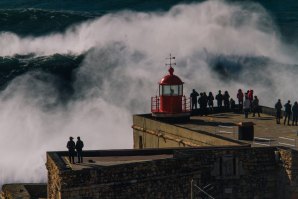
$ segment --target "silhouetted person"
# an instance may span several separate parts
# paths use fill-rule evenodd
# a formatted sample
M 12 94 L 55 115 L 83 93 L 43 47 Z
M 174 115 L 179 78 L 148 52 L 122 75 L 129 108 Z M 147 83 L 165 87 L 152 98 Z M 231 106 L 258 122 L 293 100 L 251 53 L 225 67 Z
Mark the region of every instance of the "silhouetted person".
M 298 113 L 298 105 L 296 100 L 292 108 L 292 112 L 293 116 L 292 121 L 292 125 L 294 125 L 294 122 L 297 127 Z
M 214 97 L 212 93 L 213 92 L 209 92 L 208 99 L 208 105 L 210 110 L 212 111 L 213 110 L 214 102 L 213 104 Z
M 66 148 L 67 146 L 68 150 L 69 154 L 68 153 L 70 163 L 76 163 L 74 162 L 75 150 L 75 142 L 73 141 L 73 137 L 70 137 L 68 142 L 67 143 Z
M 250 100 L 249 100 L 247 95 L 246 94 L 245 99 L 243 105 L 244 110 L 245 118 L 248 118 L 248 114 L 250 109 Z
M 243 103 L 244 95 L 241 89 L 239 89 L 237 95 L 238 102 L 239 106 L 239 111 L 242 111 L 243 107 Z
M 253 117 L 255 117 L 255 113 L 258 113 L 258 117 L 260 117 L 260 113 L 259 100 L 256 95 L 255 97 L 254 95 L 254 99 L 252 103 Z
M 230 100 L 230 104 L 232 111 L 234 111 L 236 106 L 235 101 L 232 97 Z
M 225 110 L 227 110 L 231 107 L 229 107 L 230 105 L 229 104 L 229 100 L 230 96 L 228 92 L 229 91 L 225 91 L 224 95 L 223 96 Z
M 192 93 L 190 95 L 192 102 L 192 110 L 197 109 L 197 98 L 199 95 L 195 89 L 193 89 Z
M 278 101 L 275 105 L 276 115 L 276 123 L 279 124 L 280 124 L 281 112 L 282 112 L 281 109 L 282 111 L 282 106 L 281 101 L 279 98 Z
M 78 162 L 78 163 L 82 163 L 83 161 L 82 150 L 84 146 L 83 141 L 81 141 L 80 137 L 77 137 L 77 141 L 75 147 L 77 152 Z
M 198 103 L 200 107 L 201 110 L 203 107 L 203 102 L 202 97 L 203 99 L 203 93 L 200 93 L 198 99 Z
M 288 102 L 284 105 L 285 109 L 285 113 L 284 124 L 285 126 L 286 123 L 287 118 L 288 120 L 287 124 L 290 125 L 289 123 L 291 115 L 291 107 L 290 100 L 288 100 Z
M 203 114 L 206 115 L 207 115 L 208 111 L 207 109 L 208 103 L 208 97 L 205 91 L 203 94 Z
M 200 97 L 198 98 L 198 102 L 200 106 L 201 115 L 207 115 L 207 109 L 206 111 L 207 107 L 207 103 L 208 99 L 206 98 L 208 98 L 206 94 L 207 93 L 200 93 Z
M 222 106 L 223 96 L 221 93 L 221 90 L 219 90 L 218 93 L 215 98 L 216 98 L 217 102 L 217 105 L 220 110 Z

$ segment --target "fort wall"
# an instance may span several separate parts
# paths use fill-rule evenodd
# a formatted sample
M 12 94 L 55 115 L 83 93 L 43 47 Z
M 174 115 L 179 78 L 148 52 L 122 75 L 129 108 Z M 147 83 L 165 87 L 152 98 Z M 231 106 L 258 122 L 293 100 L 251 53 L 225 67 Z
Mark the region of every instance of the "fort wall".
M 290 149 L 290 148 L 283 147 L 279 147 L 278 149 L 279 155 L 279 165 L 280 169 L 279 178 L 281 180 L 277 181 L 279 182 L 278 186 L 280 190 L 280 198 L 284 197 L 285 198 L 298 198 L 298 151 Z
M 178 147 L 188 147 L 211 146 L 234 146 L 244 144 L 236 140 L 225 138 L 208 132 L 202 131 L 195 131 L 191 129 L 183 128 L 179 126 L 173 124 L 167 123 L 161 121 L 155 120 L 148 115 L 133 115 L 133 126 L 134 148 L 155 148 Z
M 206 147 L 194 149 L 187 148 L 175 149 L 151 150 L 119 150 L 117 154 L 125 156 L 129 155 L 173 153 L 173 157 L 171 158 L 106 166 L 95 166 L 87 169 L 77 170 L 56 165 L 57 161 L 54 153 L 47 153 L 48 158 L 47 165 L 49 175 L 48 188 L 48 198 L 128 198 L 133 196 L 135 198 L 190 198 L 191 193 L 200 195 L 194 186 L 203 187 L 209 184 L 212 188 L 209 193 L 217 198 L 274 198 L 279 193 L 277 188 L 278 182 L 279 168 L 275 156 L 276 148 L 272 147 L 261 148 L 239 147 Z M 92 155 L 105 155 L 105 151 L 94 151 Z M 56 153 L 59 157 L 64 154 Z

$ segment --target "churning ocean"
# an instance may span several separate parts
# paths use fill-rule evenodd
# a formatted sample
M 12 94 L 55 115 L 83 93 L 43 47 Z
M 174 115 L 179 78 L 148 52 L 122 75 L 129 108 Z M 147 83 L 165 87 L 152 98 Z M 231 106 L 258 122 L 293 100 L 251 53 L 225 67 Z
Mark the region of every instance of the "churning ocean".
M 226 1 L 216 0 L 204 1 L 152 0 L 148 1 L 126 0 L 104 0 L 98 1 L 88 0 L 54 0 L 50 1 L 30 0 L 0 0 L 0 176 L 0 184 L 15 182 L 46 182 L 45 151 L 64 150 L 69 136 L 80 136 L 85 143 L 86 149 L 132 148 L 131 118 L 132 114 L 150 112 L 150 97 L 157 94 L 157 83 L 167 71 L 165 65 L 165 58 L 172 52 L 177 58 L 175 73 L 183 79 L 187 96 L 193 87 L 200 91 L 228 90 L 234 97 L 238 88 L 254 90 L 263 105 L 272 106 L 278 98 L 285 100 L 298 101 L 297 86 L 298 62 L 298 0 L 244 1 Z

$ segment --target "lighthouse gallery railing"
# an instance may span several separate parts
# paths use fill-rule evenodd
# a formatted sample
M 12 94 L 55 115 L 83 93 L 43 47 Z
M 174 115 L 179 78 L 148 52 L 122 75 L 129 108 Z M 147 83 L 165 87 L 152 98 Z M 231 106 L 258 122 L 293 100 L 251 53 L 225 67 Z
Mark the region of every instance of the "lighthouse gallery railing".
M 151 112 L 160 112 L 160 96 L 154 96 L 156 97 L 151 97 Z M 191 102 L 190 98 L 185 97 L 187 96 L 182 96 L 182 112 L 188 112 L 192 111 L 190 109 L 190 102 Z

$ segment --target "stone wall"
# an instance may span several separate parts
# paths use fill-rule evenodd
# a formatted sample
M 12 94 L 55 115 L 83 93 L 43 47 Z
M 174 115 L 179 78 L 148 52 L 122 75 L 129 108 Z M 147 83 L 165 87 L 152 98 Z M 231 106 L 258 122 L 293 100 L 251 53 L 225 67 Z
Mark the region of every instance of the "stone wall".
M 278 149 L 279 153 L 278 155 L 280 171 L 279 169 L 279 180 L 280 178 L 279 184 L 280 190 L 279 195 L 288 198 L 294 199 L 298 198 L 298 151 L 290 149 L 290 148 L 283 147 L 279 147 Z
M 0 198 L 3 199 L 17 199 L 15 198 L 23 199 L 38 198 L 40 199 L 45 198 L 43 199 L 47 198 L 47 184 L 43 183 L 13 183 L 11 184 L 4 184 L 2 187 Z
M 240 148 L 238 149 L 224 148 L 222 149 L 202 150 L 198 150 L 198 153 L 189 152 L 189 156 L 194 160 L 191 161 L 198 161 L 197 164 L 203 166 L 202 175 L 197 181 L 198 185 L 201 187 L 211 184 L 214 188 L 209 193 L 216 198 L 275 198 L 278 178 L 276 174 L 278 170 L 274 155 L 275 148 Z M 188 152 L 183 152 L 184 156 Z
M 276 148 L 270 147 L 265 148 L 233 147 L 222 148 L 218 147 L 206 147 L 208 148 L 186 149 L 172 149 L 173 158 L 108 166 L 100 166 L 89 169 L 77 170 L 75 171 L 65 167 L 58 171 L 59 166 L 52 165 L 55 161 L 51 160 L 52 154 L 48 155 L 48 160 L 47 167 L 49 170 L 49 198 L 140 198 L 190 198 L 192 187 L 194 196 L 199 196 L 198 190 L 193 186 L 191 186 L 191 181 L 194 180 L 194 185 L 200 187 L 212 186 L 212 189 L 208 192 L 216 198 L 276 198 L 279 173 L 279 167 L 275 157 Z M 134 151 L 138 153 L 143 152 L 150 155 L 151 150 L 131 150 L 129 155 L 133 155 Z M 119 154 L 126 155 L 119 150 Z M 102 150 L 99 154 L 103 155 Z
M 70 168 L 67 168 L 67 165 L 63 164 L 60 156 L 59 157 L 57 153 L 49 153 L 48 151 L 47 156 L 47 158 L 46 167 L 48 171 L 48 183 L 47 190 L 48 198 L 61 198 L 60 192 L 61 190 L 62 185 L 63 187 L 62 177 L 65 171 L 66 170 L 70 170 Z M 64 155 L 67 155 L 67 152 L 65 152 Z M 62 155 L 64 154 L 62 153 L 59 154 Z

